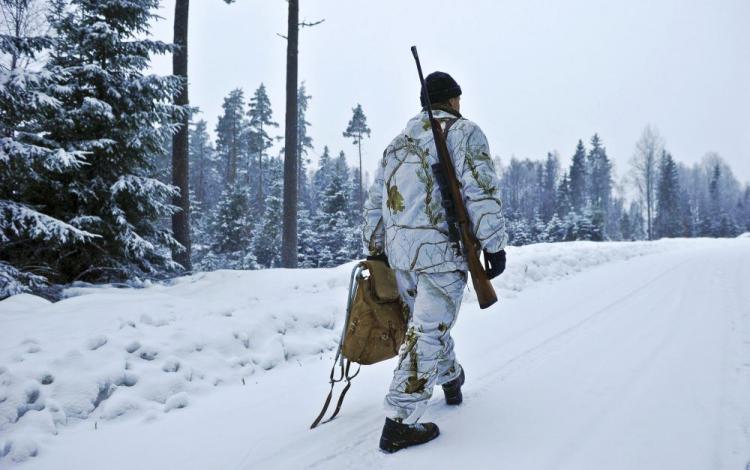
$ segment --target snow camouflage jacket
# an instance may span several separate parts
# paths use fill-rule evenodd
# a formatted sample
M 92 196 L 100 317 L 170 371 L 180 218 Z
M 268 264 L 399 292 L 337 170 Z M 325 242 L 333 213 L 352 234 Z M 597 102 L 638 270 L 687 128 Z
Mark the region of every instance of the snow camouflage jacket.
M 431 165 L 439 161 L 427 113 L 423 111 L 408 122 L 406 127 L 386 148 L 366 200 L 364 214 L 363 240 L 366 252 L 373 254 L 385 253 L 393 269 L 427 272 L 444 272 L 468 269 L 464 257 L 455 253 L 452 247 L 438 184 L 433 175 Z M 507 241 L 504 219 L 501 212 L 502 204 L 499 198 L 499 185 L 485 135 L 477 125 L 460 116 L 447 133 L 447 146 L 454 163 L 465 203 L 475 233 L 483 248 L 489 252 L 496 252 L 504 248 Z M 456 116 L 444 110 L 435 110 L 433 114 L 443 127 Z

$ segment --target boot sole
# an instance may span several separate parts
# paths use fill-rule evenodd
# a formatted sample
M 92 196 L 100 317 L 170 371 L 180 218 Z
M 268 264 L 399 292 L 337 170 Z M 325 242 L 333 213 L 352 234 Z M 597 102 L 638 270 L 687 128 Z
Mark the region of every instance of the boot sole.
M 459 395 L 458 397 L 451 399 L 446 398 L 446 404 L 452 406 L 456 406 L 462 404 L 462 395 Z
M 434 435 L 430 436 L 430 438 L 422 442 L 408 443 L 401 441 L 393 441 L 381 438 L 380 443 L 380 450 L 385 453 L 391 454 L 403 449 L 414 446 L 424 444 L 433 440 L 439 436 L 440 432 L 438 427 Z

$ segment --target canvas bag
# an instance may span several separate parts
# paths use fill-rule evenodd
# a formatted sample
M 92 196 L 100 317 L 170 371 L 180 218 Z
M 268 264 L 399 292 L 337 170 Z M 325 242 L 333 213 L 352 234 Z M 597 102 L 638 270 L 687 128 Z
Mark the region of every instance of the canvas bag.
M 319 425 L 331 401 L 335 384 L 345 380 L 347 384 L 340 394 L 335 411 L 324 423 L 334 419 L 340 410 L 345 395 L 351 385 L 351 381 L 359 372 L 361 365 L 369 365 L 389 359 L 397 355 L 405 336 L 409 313 L 408 307 L 402 301 L 399 295 L 394 271 L 384 262 L 379 260 L 366 260 L 358 263 L 352 272 L 344 327 L 330 375 L 331 388 L 321 411 L 311 426 L 311 429 Z M 351 362 L 358 363 L 357 370 L 350 376 Z M 340 369 L 340 375 L 336 379 L 335 374 L 337 362 Z

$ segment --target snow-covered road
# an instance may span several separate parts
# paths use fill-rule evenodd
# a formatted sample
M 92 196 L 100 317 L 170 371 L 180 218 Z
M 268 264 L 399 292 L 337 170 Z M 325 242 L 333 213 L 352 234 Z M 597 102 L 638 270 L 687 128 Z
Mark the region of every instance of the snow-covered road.
M 466 369 L 465 402 L 459 407 L 446 407 L 438 387 L 425 418 L 440 424 L 441 436 L 430 444 L 386 456 L 376 449 L 383 418 L 380 404 L 389 382 L 393 361 L 364 368 L 354 383 L 338 419 L 312 431 L 307 428 L 319 410 L 328 389 L 329 354 L 290 361 L 265 374 L 256 374 L 244 385 L 220 387 L 184 409 L 145 423 L 141 415 L 109 422 L 94 429 L 92 423 L 71 426 L 44 444 L 43 454 L 19 466 L 28 469 L 269 469 L 450 468 L 660 470 L 746 469 L 750 461 L 750 238 L 698 242 L 644 256 L 602 264 L 562 280 L 537 283 L 483 312 L 471 301 L 463 308 L 454 334 L 458 357 Z

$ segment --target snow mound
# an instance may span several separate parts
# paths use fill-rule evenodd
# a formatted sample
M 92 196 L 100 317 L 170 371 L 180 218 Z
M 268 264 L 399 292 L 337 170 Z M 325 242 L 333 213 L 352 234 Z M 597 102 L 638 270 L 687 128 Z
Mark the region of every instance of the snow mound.
M 178 278 L 168 285 L 152 284 L 139 290 L 110 287 L 77 287 L 66 290 L 66 298 L 55 304 L 24 293 L 0 302 L 0 413 L 0 463 L 19 462 L 39 454 L 45 438 L 80 420 L 107 421 L 135 415 L 151 421 L 166 412 L 176 413 L 220 384 L 237 384 L 295 358 L 322 354 L 336 346 L 344 313 L 346 294 L 353 262 L 336 268 L 311 270 L 219 271 Z M 494 282 L 500 296 L 512 296 L 528 287 L 564 277 L 596 265 L 667 250 L 696 247 L 696 242 L 685 240 L 667 240 L 656 242 L 608 243 L 578 242 L 534 245 L 508 249 L 508 271 Z M 476 302 L 476 295 L 469 289 L 464 301 Z

